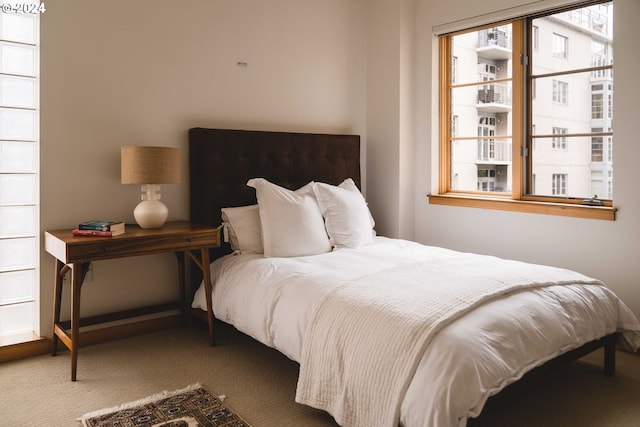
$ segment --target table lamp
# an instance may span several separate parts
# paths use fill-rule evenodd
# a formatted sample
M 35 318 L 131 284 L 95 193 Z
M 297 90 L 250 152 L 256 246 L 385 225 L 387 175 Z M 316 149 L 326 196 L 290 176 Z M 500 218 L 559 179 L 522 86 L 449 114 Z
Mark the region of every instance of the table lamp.
M 121 184 L 142 184 L 141 202 L 136 207 L 134 211 L 135 220 L 140 227 L 145 229 L 158 228 L 162 227 L 168 216 L 168 207 L 161 201 L 160 184 L 171 184 L 180 183 L 180 170 L 179 149 L 172 147 L 146 146 L 121 146 Z

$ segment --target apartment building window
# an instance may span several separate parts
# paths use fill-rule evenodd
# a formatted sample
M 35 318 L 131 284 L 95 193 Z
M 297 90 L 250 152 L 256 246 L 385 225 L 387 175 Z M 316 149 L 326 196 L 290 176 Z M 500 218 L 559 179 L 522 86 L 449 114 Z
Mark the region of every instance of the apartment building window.
M 567 150 L 567 139 L 566 135 L 568 134 L 568 129 L 561 127 L 553 127 L 553 134 L 561 136 L 554 136 L 552 140 L 552 148 L 556 150 Z
M 603 159 L 609 159 L 613 139 L 611 101 L 608 96 L 613 93 L 613 25 L 613 2 L 594 2 L 501 22 L 440 35 L 440 141 L 439 184 L 437 194 L 430 194 L 430 203 L 489 208 L 613 220 L 615 216 L 611 192 L 602 200 L 603 208 L 597 209 L 581 204 L 582 199 L 593 197 L 591 177 L 595 171 L 603 171 L 605 177 L 613 168 L 613 162 L 598 162 L 598 144 L 603 147 L 600 152 Z M 510 42 L 498 47 L 486 39 L 489 34 L 500 34 Z M 451 84 L 452 57 L 456 58 L 456 82 Z M 603 57 L 595 67 L 592 63 L 594 56 Z M 592 91 L 602 84 L 602 92 Z M 569 56 L 569 39 L 573 50 Z M 556 61 L 560 56 L 567 61 Z
M 557 80 L 553 80 L 553 93 L 552 98 L 553 102 L 561 104 L 567 104 L 568 90 L 568 84 L 569 83 Z
M 552 38 L 552 53 L 554 57 L 562 58 L 567 60 L 568 54 L 568 38 L 559 34 L 553 33 Z
M 591 115 L 592 119 L 602 119 L 604 116 L 604 86 L 601 82 L 600 84 L 593 84 L 591 87 L 591 109 L 592 113 Z
M 567 195 L 567 174 L 552 174 L 552 195 Z
M 604 147 L 603 142 L 604 144 L 603 136 L 597 135 L 599 136 L 591 136 L 591 162 L 602 162 L 604 157 Z M 601 128 L 593 128 L 592 133 L 600 134 L 604 130 Z
M 454 84 L 456 83 L 457 67 L 458 58 L 454 56 L 454 57 L 451 58 L 451 83 Z
M 478 181 L 477 183 L 478 191 L 495 191 L 496 181 L 496 171 L 495 167 L 487 166 L 482 166 L 484 167 L 479 167 L 477 173 Z
M 33 339 L 33 331 L 38 332 L 39 316 L 39 236 L 38 208 L 39 194 L 38 180 L 39 158 L 39 63 L 39 14 L 43 12 L 42 8 L 29 13 L 0 12 L 0 345 Z M 28 2 L 15 3 L 18 11 L 24 11 Z

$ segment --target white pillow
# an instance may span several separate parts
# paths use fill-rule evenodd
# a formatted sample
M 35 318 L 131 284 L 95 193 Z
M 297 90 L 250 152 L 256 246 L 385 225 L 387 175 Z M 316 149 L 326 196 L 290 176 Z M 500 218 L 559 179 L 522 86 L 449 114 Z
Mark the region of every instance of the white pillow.
M 368 208 L 366 201 L 351 178 L 342 182 L 339 186 L 335 186 L 323 183 L 315 183 L 314 191 L 324 219 L 327 232 L 330 238 L 330 242 L 334 248 L 356 248 L 372 243 L 374 234 L 373 228 L 375 224 Z
M 318 204 L 313 195 L 313 183 L 308 184 L 295 192 L 273 184 L 262 178 L 254 178 L 247 182 L 248 186 L 255 188 L 259 207 L 262 236 L 265 257 L 288 257 L 314 255 L 331 251 L 331 245 L 325 229 L 324 222 Z
M 230 242 L 232 250 L 240 253 L 249 253 L 260 254 L 264 252 L 262 241 L 260 223 L 259 208 L 257 204 L 254 205 L 228 208 L 221 208 L 225 237 L 225 241 Z

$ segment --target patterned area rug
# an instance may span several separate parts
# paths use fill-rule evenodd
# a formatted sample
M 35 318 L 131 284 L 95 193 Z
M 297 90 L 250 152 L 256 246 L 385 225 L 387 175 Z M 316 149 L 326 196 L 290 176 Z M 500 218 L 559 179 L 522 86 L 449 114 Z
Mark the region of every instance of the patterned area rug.
M 206 427 L 251 427 L 243 419 L 229 409 L 222 401 L 223 396 L 219 397 L 213 395 L 199 384 L 194 384 L 183 389 L 170 392 L 166 391 L 134 402 L 127 403 L 117 407 L 104 409 L 86 414 L 80 418 L 84 427 Z

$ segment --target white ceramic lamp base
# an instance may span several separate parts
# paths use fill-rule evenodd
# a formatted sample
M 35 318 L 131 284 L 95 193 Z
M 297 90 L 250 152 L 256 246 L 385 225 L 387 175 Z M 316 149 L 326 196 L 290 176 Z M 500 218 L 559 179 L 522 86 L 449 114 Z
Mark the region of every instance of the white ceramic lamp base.
M 134 217 L 137 223 L 141 228 L 146 229 L 161 228 L 164 224 L 168 216 L 168 209 L 165 204 L 158 200 L 142 200 L 136 207 L 134 211 Z
M 136 207 L 134 211 L 134 217 L 138 225 L 144 229 L 150 229 L 162 227 L 166 221 L 168 216 L 168 209 L 165 204 L 160 201 L 160 185 L 147 184 L 142 186 L 142 200 Z

